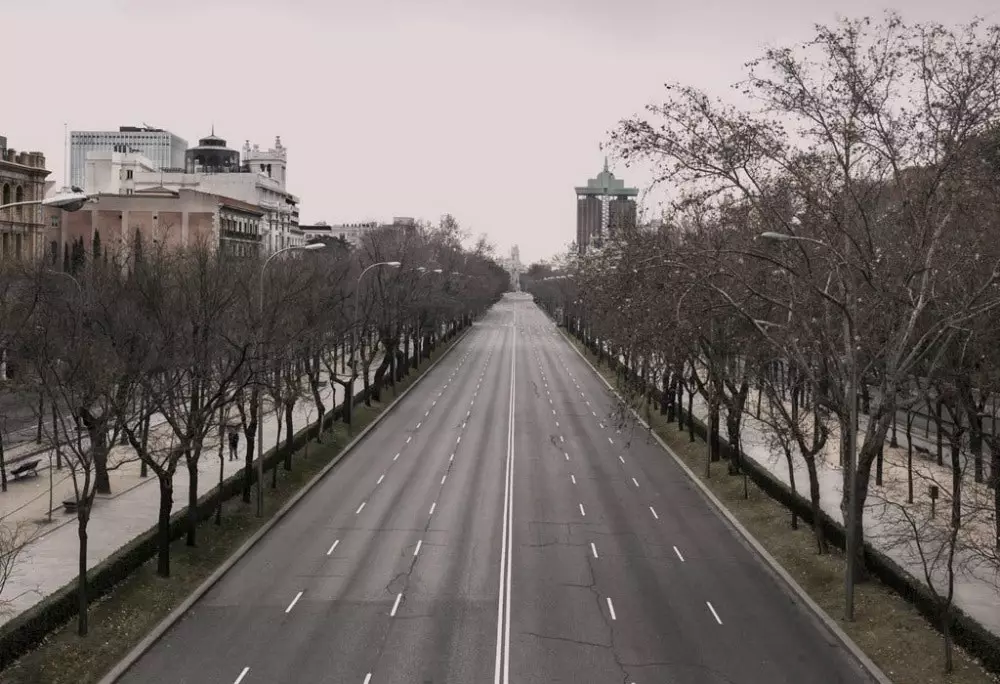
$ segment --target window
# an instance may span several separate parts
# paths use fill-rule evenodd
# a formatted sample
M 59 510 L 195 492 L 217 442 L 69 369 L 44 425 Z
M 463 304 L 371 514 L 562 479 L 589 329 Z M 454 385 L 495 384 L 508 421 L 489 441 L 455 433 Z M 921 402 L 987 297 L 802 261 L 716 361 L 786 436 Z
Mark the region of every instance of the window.
M 128 180 L 132 180 L 133 178 L 133 170 L 129 168 L 126 172 L 126 179 Z
M 7 204 L 11 203 L 11 189 L 9 184 L 4 184 L 2 191 L 2 201 L 0 201 L 0 204 Z

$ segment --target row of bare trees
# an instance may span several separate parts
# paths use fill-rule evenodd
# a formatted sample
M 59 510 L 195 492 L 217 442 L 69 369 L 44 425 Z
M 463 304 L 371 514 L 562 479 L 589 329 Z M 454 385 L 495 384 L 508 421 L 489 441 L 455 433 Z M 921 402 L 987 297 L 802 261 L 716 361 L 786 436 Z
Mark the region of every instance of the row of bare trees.
M 267 447 L 257 443 L 258 421 L 266 414 L 275 414 L 287 448 L 300 427 L 292 424 L 298 402 L 312 402 L 317 416 L 329 415 L 330 382 L 344 387 L 343 420 L 350 426 L 354 412 L 353 381 L 364 377 L 365 402 L 379 401 L 384 384 L 394 386 L 442 340 L 495 300 L 506 288 L 507 276 L 483 240 L 473 250 L 462 247 L 463 233 L 454 219 L 447 215 L 439 225 L 389 226 L 371 230 L 356 249 L 342 240 L 329 240 L 314 248 L 287 251 L 270 259 L 235 259 L 205 245 L 178 250 L 140 251 L 87 262 L 73 274 L 47 263 L 9 266 L 2 270 L 2 348 L 16 371 L 14 381 L 42 396 L 40 426 L 70 472 L 75 494 L 66 507 L 75 509 L 79 540 L 79 634 L 87 634 L 87 530 L 97 495 L 111 492 L 109 472 L 131 460 L 140 460 L 142 477 L 152 473 L 158 482 L 157 573 L 168 577 L 175 476 L 182 467 L 188 476 L 186 544 L 197 545 L 198 462 L 218 443 L 218 458 L 222 459 L 224 430 L 241 428 L 247 445 L 241 499 L 249 504 L 259 456 Z M 313 439 L 323 441 L 324 420 L 317 421 Z M 282 466 L 293 468 L 290 447 Z M 151 429 L 154 416 L 163 424 Z
M 719 434 L 725 428 L 728 475 L 746 475 L 741 447 L 746 416 L 751 415 L 786 463 L 793 484 L 798 462 L 806 471 L 814 521 L 821 520 L 819 462 L 827 448 L 838 449 L 848 544 L 845 615 L 853 619 L 853 583 L 865 580 L 864 521 L 874 502 L 891 509 L 897 535 L 920 561 L 940 611 L 950 670 L 950 622 L 956 558 L 995 561 L 1000 541 L 1000 436 L 993 428 L 992 401 L 1000 386 L 1000 28 L 976 21 L 953 29 L 935 24 L 909 24 L 891 13 L 878 22 L 862 18 L 819 27 L 804 44 L 769 50 L 747 66 L 747 76 L 727 103 L 686 85 L 669 85 L 663 102 L 618 125 L 611 144 L 623 161 L 649 167 L 672 198 L 660 222 L 639 227 L 611 226 L 602 248 L 530 269 L 521 282 L 603 357 L 623 362 L 622 385 L 641 393 L 659 389 L 661 411 L 682 427 L 697 397 L 704 404 L 710 445 L 706 468 L 721 457 Z M 883 483 L 887 451 L 897 445 L 897 417 L 906 415 L 908 483 L 894 494 Z M 922 406 L 936 427 L 938 455 L 913 465 L 914 445 L 913 415 Z M 914 493 L 914 475 L 938 492 L 940 513 Z M 815 525 L 817 551 L 827 551 L 822 525 Z

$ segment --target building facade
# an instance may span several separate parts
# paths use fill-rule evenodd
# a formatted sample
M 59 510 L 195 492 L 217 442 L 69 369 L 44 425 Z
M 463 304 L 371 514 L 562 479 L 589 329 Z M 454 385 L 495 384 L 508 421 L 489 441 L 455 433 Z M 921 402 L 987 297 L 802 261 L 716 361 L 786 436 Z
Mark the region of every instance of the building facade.
M 369 231 L 378 227 L 378 222 L 368 222 L 330 225 L 325 222 L 318 222 L 317 224 L 300 226 L 307 240 L 316 238 L 343 239 L 355 248 L 359 247 L 365 234 Z
M 104 252 L 121 264 L 126 264 L 135 253 L 137 241 L 141 241 L 145 250 L 163 249 L 167 250 L 204 245 L 238 257 L 254 257 L 261 252 L 264 212 L 254 205 L 231 198 L 188 189 L 175 190 L 161 186 L 127 194 L 101 194 L 97 203 L 76 212 L 50 211 L 52 219 L 47 238 L 49 258 L 55 263 L 66 258 L 74 242 L 82 238 L 86 253 L 92 254 L 94 240 L 98 238 Z
M 151 161 L 157 169 L 179 169 L 184 167 L 187 141 L 170 132 L 158 128 L 122 126 L 118 131 L 71 131 L 70 136 L 70 180 L 72 185 L 84 187 L 87 165 L 88 153 L 102 151 L 138 152 Z
M 22 202 L 40 202 L 46 195 L 46 178 L 50 173 L 45 167 L 45 157 L 40 151 L 21 152 L 8 148 L 6 137 L 0 135 L 0 205 Z M 7 260 L 33 259 L 41 256 L 44 248 L 45 218 L 40 204 L 0 209 L 0 259 Z
M 633 229 L 636 223 L 637 209 L 634 197 L 638 195 L 638 189 L 625 187 L 624 181 L 616 178 L 608 169 L 607 159 L 605 159 L 603 170 L 593 179 L 589 179 L 586 185 L 575 187 L 577 199 L 577 237 L 576 241 L 578 252 L 583 255 L 589 248 L 600 248 L 605 239 L 617 233 Z
M 239 153 L 228 148 L 225 140 L 215 135 L 210 135 L 201 139 L 198 146 L 188 150 L 180 169 L 149 169 L 157 164 L 141 152 L 89 152 L 87 175 L 92 185 L 85 187 L 88 192 L 106 194 L 134 194 L 159 188 L 176 191 L 189 190 L 231 198 L 256 207 L 263 212 L 262 228 L 264 249 L 269 253 L 285 247 L 305 244 L 307 238 L 299 226 L 299 199 L 287 191 L 285 184 L 287 172 L 287 149 L 282 146 L 280 137 L 276 138 L 274 147 L 264 150 L 248 141 L 244 147 L 242 161 Z

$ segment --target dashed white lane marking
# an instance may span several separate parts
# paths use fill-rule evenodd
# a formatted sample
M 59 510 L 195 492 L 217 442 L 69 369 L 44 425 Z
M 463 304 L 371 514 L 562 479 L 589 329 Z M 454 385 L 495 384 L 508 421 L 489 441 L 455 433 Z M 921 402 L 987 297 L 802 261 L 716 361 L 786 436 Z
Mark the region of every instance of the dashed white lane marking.
M 553 401 L 550 397 L 549 400 L 550 405 L 554 404 L 553 403 Z
M 592 411 L 592 415 L 595 417 L 597 417 L 597 416 L 596 412 Z
M 636 478 L 633 477 L 631 478 L 635 486 L 636 487 L 638 488 L 639 487 L 639 483 L 637 482 Z
M 399 458 L 400 454 L 401 453 L 398 453 L 394 456 L 393 461 L 395 461 Z
M 673 549 L 680 560 L 682 562 L 684 562 L 684 557 L 676 546 L 673 546 Z
M 432 407 L 435 406 L 436 406 L 437 400 L 434 400 L 432 403 Z
M 303 591 L 299 591 L 288 606 L 285 611 L 286 614 L 290 613 L 303 594 Z
M 413 556 L 417 556 L 422 545 L 422 540 L 418 540 L 418 541 L 413 553 Z
M 430 508 L 429 512 L 429 516 L 432 516 L 434 512 L 436 506 L 436 502 L 433 502 L 431 507 Z
M 555 415 L 556 415 L 556 413 L 555 409 L 552 409 L 552 414 Z
M 584 507 L 582 503 L 579 504 L 579 509 L 581 513 L 581 515 L 585 517 L 586 515 Z
M 329 549 L 326 555 L 328 556 L 332 555 L 332 554 L 339 544 L 340 539 L 336 540 L 335 541 Z
M 618 457 L 621 463 L 623 464 L 625 463 L 624 459 L 620 454 Z
M 558 421 L 555 421 L 556 428 L 560 426 Z
M 598 558 L 598 555 L 595 544 L 591 541 L 590 545 L 592 552 L 594 558 Z
M 396 613 L 402 597 L 402 593 L 398 593 L 390 613 L 390 617 L 394 617 Z
M 460 443 L 461 439 L 461 435 L 460 437 L 459 435 L 456 441 L 456 444 Z
M 366 504 L 366 502 L 362 502 L 361 504 L 356 511 L 356 515 L 360 514 L 361 510 L 362 511 Z
M 471 416 L 471 410 L 469 410 L 468 412 L 467 410 L 467 414 L 466 416 L 467 418 Z
M 449 462 L 453 462 L 455 454 L 453 453 L 450 455 Z
M 372 674 L 371 673 L 367 673 L 365 678 L 363 682 L 363 684 L 370 684 L 371 678 L 372 678 Z
M 569 456 L 567 452 L 564 452 L 564 456 L 567 461 L 569 460 Z
M 560 436 L 560 442 L 563 443 L 565 442 L 564 438 L 561 434 Z
M 440 484 L 444 485 L 447 475 L 448 474 L 446 474 L 442 476 L 441 482 Z
M 248 666 L 243 668 L 243 669 L 233 684 L 240 684 L 245 677 L 248 673 L 250 668 Z
M 600 429 L 604 429 L 604 424 L 600 422 L 599 423 L 599 427 Z
M 385 476 L 384 472 L 378 479 L 377 481 L 377 485 L 381 484 L 385 477 Z
M 575 476 L 571 474 L 571 480 L 574 485 L 576 484 L 576 481 Z
M 718 614 L 710 601 L 705 601 L 712 614 L 715 619 L 719 625 L 723 624 Z
M 616 621 L 616 615 L 613 603 L 610 597 L 606 597 L 606 599 L 611 619 Z
M 608 441 L 613 445 L 614 443 L 613 439 L 610 437 L 608 437 Z
M 408 436 L 406 440 L 406 444 L 408 444 L 411 442 L 412 438 L 412 436 Z
M 651 505 L 649 508 L 649 509 L 656 520 L 657 518 L 658 520 L 658 516 L 655 510 Z

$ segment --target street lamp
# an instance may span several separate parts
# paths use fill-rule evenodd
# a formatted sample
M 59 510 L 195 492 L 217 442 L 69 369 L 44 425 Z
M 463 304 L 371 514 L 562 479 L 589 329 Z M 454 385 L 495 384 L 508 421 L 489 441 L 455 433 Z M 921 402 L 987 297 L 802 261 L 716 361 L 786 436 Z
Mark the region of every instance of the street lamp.
M 257 356 L 263 366 L 263 360 L 262 350 L 263 344 L 264 277 L 268 266 L 278 255 L 291 251 L 317 251 L 325 248 L 325 243 L 319 242 L 305 245 L 293 245 L 276 251 L 267 258 L 261 268 L 259 279 L 259 310 L 260 320 L 258 325 Z M 264 451 L 263 438 L 263 421 L 264 417 L 263 404 L 264 399 L 262 390 L 258 388 L 257 423 L 258 430 L 257 441 L 257 508 L 256 513 L 258 517 L 263 516 L 263 455 Z
M 0 210 L 22 206 L 47 206 L 61 209 L 65 211 L 75 212 L 79 210 L 89 201 L 96 201 L 96 199 L 83 192 L 80 188 L 74 186 L 71 188 L 62 187 L 57 193 L 50 197 L 39 200 L 30 200 L 10 203 L 0 205 Z
M 352 328 L 352 335 L 358 335 L 357 330 L 359 314 L 360 296 L 360 288 L 362 279 L 367 272 L 377 267 L 383 266 L 391 268 L 399 268 L 402 262 L 396 261 L 384 261 L 371 264 L 362 270 L 357 279 L 355 292 L 358 300 L 355 304 Z M 352 357 L 352 368 L 356 362 Z M 355 341 L 353 346 L 357 347 L 357 341 Z
M 854 581 L 856 569 L 857 544 L 856 523 L 858 513 L 857 498 L 857 466 L 856 462 L 857 440 L 857 399 L 857 361 L 851 333 L 850 295 L 848 291 L 846 279 L 841 274 L 841 281 L 845 295 L 843 325 L 844 348 L 848 364 L 849 386 L 846 393 L 849 404 L 849 423 L 847 431 L 846 467 L 848 472 L 848 504 L 845 522 L 846 529 L 845 619 L 854 620 Z M 816 244 L 832 251 L 841 263 L 847 264 L 842 255 L 824 241 L 806 237 L 770 231 L 761 233 L 760 237 L 766 240 L 782 242 L 794 240 Z M 793 225 L 801 225 L 797 216 L 792 219 Z M 849 237 L 845 232 L 845 241 L 849 246 Z

